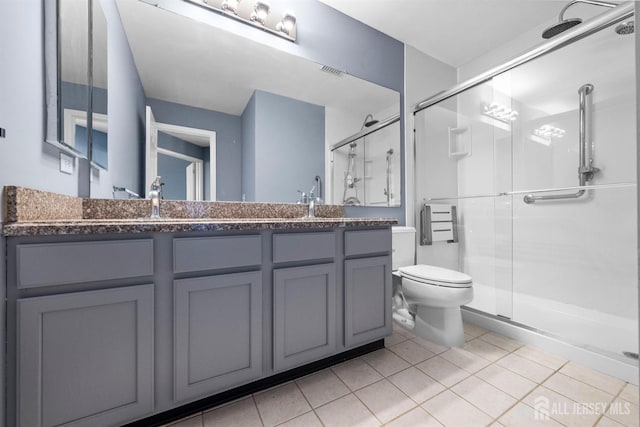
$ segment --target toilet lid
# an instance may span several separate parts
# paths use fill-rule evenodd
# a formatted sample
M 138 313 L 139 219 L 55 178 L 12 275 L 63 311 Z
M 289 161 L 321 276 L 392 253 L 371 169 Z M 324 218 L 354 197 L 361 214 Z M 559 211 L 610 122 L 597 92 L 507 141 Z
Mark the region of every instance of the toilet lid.
M 427 265 L 415 265 L 398 268 L 401 275 L 416 281 L 441 282 L 444 286 L 455 287 L 469 287 L 472 282 L 472 278 L 464 273 L 439 267 Z

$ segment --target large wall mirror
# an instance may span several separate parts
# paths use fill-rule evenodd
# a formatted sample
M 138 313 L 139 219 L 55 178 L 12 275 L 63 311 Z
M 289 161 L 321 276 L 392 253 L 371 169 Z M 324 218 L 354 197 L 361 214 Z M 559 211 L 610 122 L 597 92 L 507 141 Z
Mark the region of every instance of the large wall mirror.
M 58 0 L 45 3 L 45 8 L 55 8 L 58 14 L 46 14 L 47 33 L 47 44 L 55 43 L 53 52 L 57 51 L 57 56 L 47 55 L 45 59 L 47 70 L 47 141 L 79 157 L 88 158 L 95 167 L 108 168 L 107 153 L 108 149 L 107 136 L 108 121 L 107 117 L 108 91 L 107 58 L 107 21 L 100 0 Z
M 133 150 L 141 151 L 139 192 L 144 195 L 153 177 L 162 176 L 164 198 L 203 200 L 279 202 L 295 202 L 299 197 L 298 190 L 308 192 L 315 184 L 317 195 L 331 203 L 343 203 L 333 199 L 329 146 L 360 132 L 366 117 L 372 114 L 379 122 L 400 112 L 399 93 L 272 47 L 142 1 L 114 0 L 119 20 L 127 42 L 141 87 L 145 135 Z M 109 117 L 110 132 L 116 132 L 117 118 Z M 400 132 L 399 125 L 396 133 L 389 137 L 400 147 Z M 114 164 L 125 160 L 113 156 L 111 151 L 110 162 Z M 109 90 L 118 90 L 119 82 L 112 80 Z M 118 176 L 113 176 L 114 185 L 118 184 Z M 115 29 L 109 21 L 109 31 Z

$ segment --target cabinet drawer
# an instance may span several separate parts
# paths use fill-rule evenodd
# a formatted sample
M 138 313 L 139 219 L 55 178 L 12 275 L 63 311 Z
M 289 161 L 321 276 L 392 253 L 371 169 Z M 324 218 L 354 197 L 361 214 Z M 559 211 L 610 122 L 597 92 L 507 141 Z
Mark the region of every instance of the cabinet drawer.
M 28 288 L 53 285 L 89 282 L 147 276 L 152 275 L 154 270 L 153 253 L 153 242 L 150 238 L 139 240 L 77 242 L 67 243 L 23 244 L 17 245 L 17 287 L 22 288 Z
M 262 265 L 261 236 L 257 235 L 245 236 L 204 237 L 200 238 L 178 238 L 174 240 L 174 272 L 178 273 L 209 270 L 247 266 Z
M 375 253 L 389 252 L 391 249 L 391 230 L 389 229 L 354 231 L 345 231 L 345 256 L 350 256 Z
M 334 232 L 314 232 L 310 233 L 275 234 L 273 237 L 273 262 L 275 263 L 321 259 L 333 258 L 335 255 L 335 237 Z

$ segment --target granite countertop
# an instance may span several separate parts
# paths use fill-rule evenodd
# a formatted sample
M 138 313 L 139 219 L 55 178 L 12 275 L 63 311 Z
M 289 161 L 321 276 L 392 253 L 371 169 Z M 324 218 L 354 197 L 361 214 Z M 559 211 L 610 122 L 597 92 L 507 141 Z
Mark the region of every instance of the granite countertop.
M 159 233 L 227 231 L 250 230 L 278 230 L 347 227 L 382 227 L 397 224 L 396 218 L 344 218 L 344 207 L 335 205 L 318 205 L 316 209 L 317 218 L 304 218 L 307 206 L 303 205 L 275 203 L 203 202 L 161 201 L 161 219 L 154 219 L 147 217 L 150 207 L 150 200 L 138 200 L 83 199 L 19 187 L 5 187 L 5 201 L 8 214 L 1 232 L 5 236 L 85 235 L 92 234 L 121 233 Z
M 79 235 L 86 234 L 125 233 L 148 233 L 165 232 L 165 233 L 251 230 L 277 230 L 323 228 L 348 227 L 369 227 L 394 225 L 398 221 L 394 218 L 233 218 L 229 219 L 211 218 L 173 218 L 159 219 L 142 218 L 120 220 L 116 219 L 96 220 L 87 219 L 69 220 L 47 220 L 6 224 L 3 228 L 3 235 L 9 236 Z

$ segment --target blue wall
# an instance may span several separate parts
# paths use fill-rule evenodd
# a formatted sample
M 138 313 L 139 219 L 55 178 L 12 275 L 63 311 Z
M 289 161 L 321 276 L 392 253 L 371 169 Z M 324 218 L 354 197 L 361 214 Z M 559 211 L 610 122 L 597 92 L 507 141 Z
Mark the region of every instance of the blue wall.
M 241 186 L 242 174 L 240 169 L 242 161 L 242 132 L 241 118 L 237 116 L 160 100 L 147 97 L 147 103 L 152 109 L 157 122 L 209 130 L 216 132 L 216 168 L 217 172 L 216 187 L 216 199 L 224 201 L 241 201 Z M 204 190 L 208 195 L 208 179 Z
M 243 154 L 243 176 L 248 180 L 242 182 L 247 191 L 243 190 L 247 201 L 294 203 L 298 197 L 298 190 L 308 192 L 314 184 L 314 179 L 317 174 L 324 180 L 325 122 L 325 114 L 324 107 L 261 91 L 255 91 L 244 115 L 243 126 L 247 131 L 243 136 L 243 147 L 248 148 Z M 253 187 L 254 192 L 251 198 L 248 189 Z
M 164 184 L 162 187 L 162 194 L 164 199 L 171 200 L 186 200 L 186 168 L 191 162 L 166 155 L 158 153 L 158 174 L 162 177 L 162 181 Z

